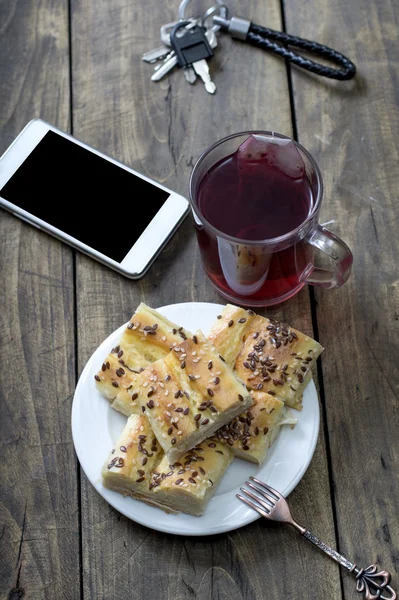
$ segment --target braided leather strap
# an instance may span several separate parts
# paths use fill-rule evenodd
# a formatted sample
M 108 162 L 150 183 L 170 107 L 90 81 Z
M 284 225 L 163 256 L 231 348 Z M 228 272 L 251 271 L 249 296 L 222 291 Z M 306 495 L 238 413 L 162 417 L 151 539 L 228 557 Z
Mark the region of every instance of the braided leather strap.
M 286 59 L 296 65 L 318 75 L 334 79 L 343 80 L 348 80 L 353 78 L 356 73 L 356 67 L 347 57 L 333 49 L 319 43 L 294 36 L 289 34 L 253 24 L 251 24 L 246 39 L 246 41 L 265 50 L 270 51 Z M 333 68 L 320 64 L 295 53 L 287 48 L 288 45 L 305 50 L 321 57 L 326 58 L 338 64 L 341 68 Z

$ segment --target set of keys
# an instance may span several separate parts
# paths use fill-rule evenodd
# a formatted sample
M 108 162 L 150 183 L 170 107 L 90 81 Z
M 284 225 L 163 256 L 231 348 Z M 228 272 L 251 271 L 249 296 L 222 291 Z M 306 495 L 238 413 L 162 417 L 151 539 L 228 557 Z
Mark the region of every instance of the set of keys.
M 214 29 L 207 29 L 201 25 L 201 18 L 191 18 L 164 25 L 161 29 L 161 39 L 164 45 L 143 54 L 142 60 L 155 65 L 152 81 L 158 81 L 171 72 L 177 65 L 183 69 L 184 77 L 191 84 L 195 84 L 198 75 L 202 80 L 207 93 L 215 94 L 216 88 L 210 76 L 207 60 L 213 56 L 213 51 L 217 45 L 216 33 Z
M 156 63 L 152 80 L 159 81 L 175 67 L 180 66 L 183 70 L 185 78 L 190 84 L 194 84 L 198 75 L 202 80 L 208 93 L 214 94 L 217 88 L 211 79 L 207 62 L 217 45 L 216 32 L 221 30 L 241 41 L 272 53 L 301 68 L 324 77 L 341 80 L 351 80 L 356 74 L 356 66 L 343 54 L 325 45 L 255 24 L 246 18 L 232 16 L 228 19 L 228 9 L 223 0 L 219 0 L 205 12 L 202 18 L 185 19 L 185 11 L 191 0 L 181 0 L 179 8 L 179 21 L 161 26 L 161 39 L 164 45 L 142 55 L 142 60 L 151 63 Z M 320 57 L 336 64 L 334 68 L 315 61 L 313 57 Z M 292 49 L 304 50 L 307 54 L 305 57 Z M 206 29 L 206 24 L 212 18 L 213 26 Z

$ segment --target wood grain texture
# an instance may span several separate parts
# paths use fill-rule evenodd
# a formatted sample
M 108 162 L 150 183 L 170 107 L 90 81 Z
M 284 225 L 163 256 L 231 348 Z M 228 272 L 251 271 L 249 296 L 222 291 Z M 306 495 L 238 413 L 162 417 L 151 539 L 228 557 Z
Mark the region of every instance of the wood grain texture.
M 397 525 L 399 510 L 399 483 L 397 466 L 399 458 L 398 413 L 399 374 L 397 360 L 399 336 L 399 291 L 397 261 L 399 250 L 397 229 L 399 161 L 399 95 L 397 66 L 399 58 L 397 40 L 399 9 L 397 2 L 388 0 L 366 4 L 358 0 L 332 2 L 320 0 L 316 11 L 314 0 L 302 3 L 300 12 L 294 0 L 285 0 L 288 30 L 293 33 L 321 41 L 342 51 L 354 60 L 358 67 L 357 81 L 345 83 L 315 82 L 314 78 L 295 70 L 293 79 L 299 139 L 312 153 L 321 166 L 325 182 L 325 199 L 321 217 L 325 221 L 334 220 L 331 228 L 345 239 L 355 252 L 352 279 L 340 290 L 332 293 L 316 292 L 320 341 L 327 349 L 322 361 L 340 543 L 341 551 L 362 566 L 375 562 L 391 571 L 396 591 L 399 583 L 399 531 Z M 355 598 L 354 584 L 349 577 L 344 577 L 345 598 Z
M 141 62 L 140 53 L 157 45 L 159 25 L 173 20 L 177 2 L 110 2 L 87 0 L 72 3 L 72 24 L 74 135 L 177 191 L 187 196 L 188 178 L 196 157 L 215 140 L 234 131 L 260 128 L 292 134 L 286 69 L 281 61 L 220 35 L 220 51 L 212 61 L 211 68 L 218 91 L 214 97 L 208 96 L 199 82 L 190 88 L 179 71 L 156 85 L 150 81 L 151 67 Z M 185 539 L 153 532 L 122 517 L 105 503 L 82 474 L 82 501 L 84 597 L 119 599 L 128 597 L 179 600 L 190 598 L 201 600 L 233 597 L 242 599 L 328 597 L 337 600 L 341 597 L 337 567 L 322 557 L 291 531 L 256 523 L 242 530 L 212 538 Z M 202 270 L 192 220 L 190 216 L 142 280 L 130 281 L 82 255 L 77 256 L 78 344 L 79 371 L 103 338 L 129 318 L 141 300 L 155 307 L 176 302 L 195 301 L 224 302 L 207 281 Z M 333 544 L 334 535 L 324 443 L 323 434 L 309 472 L 289 499 L 296 516 Z M 305 290 L 281 309 L 269 311 L 270 315 L 281 316 L 312 335 L 308 292 Z M 252 7 L 254 20 L 281 29 L 280 6 L 278 0 Z M 133 202 L 114 198 L 115 235 L 136 210 Z M 230 2 L 233 13 L 240 13 L 238 2 Z
M 0 413 L 0 600 L 11 599 L 52 600 L 56 598 L 77 599 L 80 595 L 79 568 L 79 543 L 76 465 L 70 431 L 70 409 L 75 380 L 73 285 L 72 250 L 51 238 L 0 209 Z M 67 3 L 44 0 L 38 4 L 25 1 L 1 4 L 0 58 L 1 62 L 0 103 L 1 109 L 0 136 L 1 153 L 30 119 L 40 116 L 64 129 L 68 128 L 69 116 L 68 52 Z

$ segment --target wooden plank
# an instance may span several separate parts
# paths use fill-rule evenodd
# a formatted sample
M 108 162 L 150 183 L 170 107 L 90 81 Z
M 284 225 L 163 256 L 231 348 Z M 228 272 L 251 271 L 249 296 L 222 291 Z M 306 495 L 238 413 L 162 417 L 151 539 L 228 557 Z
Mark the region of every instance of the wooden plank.
M 220 36 L 220 52 L 213 58 L 212 69 L 218 91 L 214 97 L 207 96 L 200 84 L 190 87 L 178 71 L 157 85 L 150 81 L 151 68 L 140 61 L 141 53 L 156 45 L 159 25 L 173 20 L 176 3 L 122 1 L 117 5 L 94 0 L 73 4 L 72 19 L 73 47 L 74 132 L 76 136 L 186 195 L 189 174 L 197 155 L 216 139 L 238 130 L 260 128 L 291 134 L 291 120 L 285 67 L 281 61 Z M 281 528 L 266 528 L 259 522 L 237 532 L 206 539 L 185 539 L 157 533 L 133 523 L 119 515 L 104 502 L 82 474 L 84 595 L 89 598 L 184 598 L 195 597 L 199 599 L 233 597 L 257 600 L 266 597 L 320 597 L 341 598 L 337 567 L 323 559 L 292 532 Z M 127 280 L 81 255 L 77 256 L 78 334 L 80 370 L 99 343 L 111 332 L 130 317 L 140 299 L 155 307 L 176 302 L 195 301 L 224 302 L 207 281 L 202 270 L 191 216 L 184 224 L 144 278 L 136 282 Z M 295 515 L 330 540 L 334 538 L 323 435 L 310 470 L 290 499 Z M 279 310 L 270 311 L 312 334 L 308 294 L 305 290 Z M 259 2 L 252 15 L 257 21 L 281 28 L 279 1 L 273 1 L 264 6 Z M 135 206 L 115 199 L 115 233 Z M 231 2 L 232 13 L 239 12 L 239 2 Z
M 325 182 L 325 197 L 321 220 L 334 221 L 331 228 L 345 239 L 354 251 L 355 259 L 352 278 L 340 291 L 316 291 L 320 341 L 328 348 L 322 361 L 339 532 L 340 549 L 362 567 L 374 562 L 391 571 L 397 590 L 399 557 L 399 531 L 397 525 L 399 510 L 399 476 L 396 466 L 399 459 L 398 410 L 399 381 L 397 363 L 399 324 L 399 291 L 397 269 L 399 246 L 397 231 L 398 210 L 397 183 L 399 175 L 398 146 L 399 127 L 397 66 L 399 58 L 397 39 L 399 8 L 397 2 L 387 0 L 366 5 L 359 0 L 346 1 L 308 0 L 302 3 L 300 12 L 294 0 L 285 0 L 289 32 L 321 41 L 342 51 L 356 62 L 358 69 L 357 81 L 345 83 L 325 81 L 295 71 L 293 79 L 299 139 L 310 150 L 321 166 Z M 353 580 L 344 576 L 345 598 L 356 598 Z
M 2 600 L 28 598 L 33 600 L 74 599 L 80 598 L 78 516 L 76 466 L 70 430 L 70 407 L 75 382 L 73 280 L 72 250 L 2 210 L 0 214 L 0 272 L 1 288 L 0 335 L 0 442 L 2 450 L 0 469 L 0 596 Z M 2 4 L 0 56 L 4 58 L 1 69 L 0 103 L 2 112 L 0 140 L 2 152 L 30 119 L 40 116 L 64 129 L 68 128 L 69 116 L 68 43 L 67 3 L 44 0 L 39 3 L 25 2 Z

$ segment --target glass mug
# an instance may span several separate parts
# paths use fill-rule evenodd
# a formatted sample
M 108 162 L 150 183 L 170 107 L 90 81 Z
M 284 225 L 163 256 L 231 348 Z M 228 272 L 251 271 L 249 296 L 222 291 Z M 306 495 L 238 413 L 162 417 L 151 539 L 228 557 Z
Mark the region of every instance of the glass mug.
M 199 248 L 206 273 L 211 282 L 224 297 L 233 302 L 252 307 L 270 306 L 280 303 L 295 295 L 306 284 L 328 288 L 341 287 L 349 277 L 353 260 L 351 251 L 341 239 L 318 223 L 323 190 L 322 178 L 318 167 L 309 152 L 298 143 L 283 135 L 265 131 L 248 131 L 231 135 L 217 142 L 203 152 L 193 168 L 190 180 L 190 203 L 196 225 Z M 328 256 L 332 269 L 314 266 L 316 250 Z

